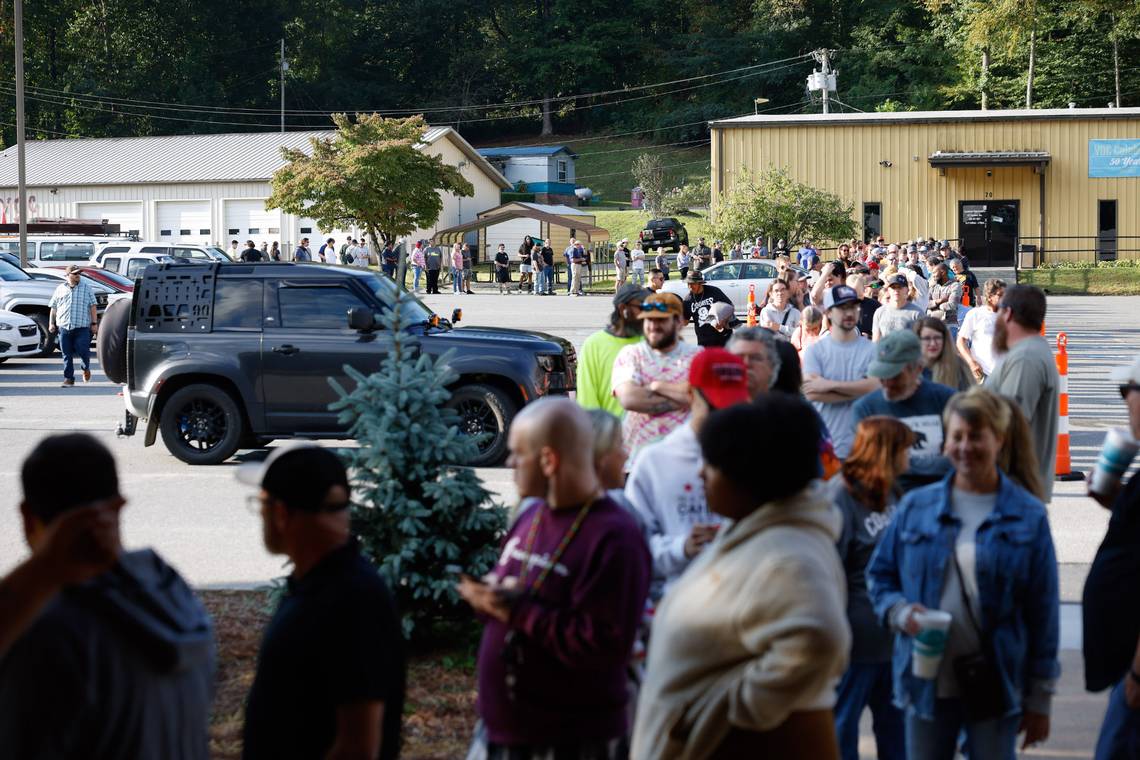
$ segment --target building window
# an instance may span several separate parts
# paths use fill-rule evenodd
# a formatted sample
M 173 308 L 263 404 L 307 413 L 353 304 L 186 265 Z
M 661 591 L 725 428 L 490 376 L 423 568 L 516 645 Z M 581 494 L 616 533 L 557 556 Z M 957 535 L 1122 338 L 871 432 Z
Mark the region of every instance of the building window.
M 1097 250 L 1099 260 L 1115 260 L 1117 256 L 1117 200 L 1098 200 L 1098 227 Z
M 162 229 L 164 230 L 160 230 L 160 236 L 170 236 L 173 232 L 169 229 Z
M 248 228 L 248 233 L 251 234 L 260 234 L 260 228 Z
M 200 229 L 199 232 L 200 235 L 209 235 L 210 233 L 210 229 Z
M 279 234 L 280 232 L 280 228 L 276 228 L 271 227 L 267 228 L 267 233 L 270 234 Z
M 563 183 L 567 182 L 567 161 L 563 160 L 559 160 L 557 163 L 557 181 Z
M 870 242 L 878 237 L 882 232 L 881 203 L 877 202 L 865 202 L 863 205 L 863 242 Z
M 304 234 L 312 234 L 313 230 L 312 227 L 300 227 L 300 232 Z
M 180 235 L 187 236 L 191 234 L 191 230 L 189 229 L 180 229 Z
M 228 230 L 228 234 L 231 235 L 236 235 L 240 234 L 240 229 L 236 228 L 229 228 Z

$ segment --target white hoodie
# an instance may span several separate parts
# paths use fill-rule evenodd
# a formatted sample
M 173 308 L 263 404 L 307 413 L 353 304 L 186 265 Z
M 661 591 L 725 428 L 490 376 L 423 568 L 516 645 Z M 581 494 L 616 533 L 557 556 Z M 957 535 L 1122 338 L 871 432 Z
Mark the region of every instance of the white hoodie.
M 643 523 L 653 559 L 655 589 L 663 583 L 665 592 L 679 578 L 691 561 L 684 553 L 684 544 L 695 524 L 721 523 L 722 518 L 708 510 L 701 474 L 702 460 L 699 443 L 690 423 L 687 419 L 683 424 L 658 441 L 642 448 L 635 458 L 625 489 L 625 495 Z

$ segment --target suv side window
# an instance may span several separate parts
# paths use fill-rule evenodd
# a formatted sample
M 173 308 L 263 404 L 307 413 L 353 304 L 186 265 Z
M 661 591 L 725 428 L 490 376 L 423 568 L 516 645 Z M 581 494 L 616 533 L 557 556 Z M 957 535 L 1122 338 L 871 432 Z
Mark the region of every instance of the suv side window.
M 347 311 L 353 307 L 368 307 L 358 296 L 345 287 L 325 287 L 285 286 L 278 291 L 278 297 L 281 317 L 280 326 L 284 328 L 347 329 Z
M 133 279 L 139 277 L 144 269 L 148 266 L 156 262 L 149 258 L 133 258 L 128 260 L 125 275 Z
M 94 253 L 94 247 L 93 243 L 75 242 L 42 242 L 40 246 L 39 258 L 44 261 L 88 261 Z
M 191 248 L 174 247 L 172 255 L 177 258 L 181 258 L 203 260 L 209 260 L 209 256 L 205 252 Z
M 169 255 L 171 249 L 167 246 L 144 246 L 139 251 L 140 253 L 149 254 L 165 254 Z
M 118 256 L 111 256 L 103 259 L 103 267 L 108 270 L 118 273 L 121 268 L 121 258 Z
M 218 278 L 215 285 L 214 295 L 213 330 L 259 330 L 262 322 L 263 284 L 261 280 L 227 279 Z

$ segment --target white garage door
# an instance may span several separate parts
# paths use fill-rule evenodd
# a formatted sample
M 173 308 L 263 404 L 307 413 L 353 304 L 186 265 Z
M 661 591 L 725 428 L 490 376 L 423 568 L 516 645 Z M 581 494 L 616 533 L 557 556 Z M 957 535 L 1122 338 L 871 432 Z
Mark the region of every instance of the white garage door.
M 82 219 L 105 220 L 110 224 L 119 224 L 121 233 L 132 233 L 140 236 L 143 228 L 143 203 L 139 202 L 116 202 L 82 203 L 77 204 L 78 217 Z
M 275 241 L 283 244 L 280 226 L 281 215 L 279 210 L 266 211 L 263 198 L 252 200 L 230 200 L 224 202 L 224 227 L 221 239 L 222 247 L 228 249 L 231 240 L 239 240 L 239 247 L 244 247 L 247 240 L 252 240 L 259 246 L 264 242 L 271 244 Z
M 213 240 L 211 225 L 210 201 L 161 201 L 157 205 L 157 217 L 158 239 L 162 242 L 208 244 Z
M 329 238 L 335 239 L 335 249 L 339 251 L 341 245 L 350 239 L 359 237 L 353 230 L 336 228 L 328 229 L 321 227 L 315 220 L 305 217 L 300 217 L 298 221 L 298 232 L 296 240 L 308 237 L 310 241 L 310 248 L 315 254 Z

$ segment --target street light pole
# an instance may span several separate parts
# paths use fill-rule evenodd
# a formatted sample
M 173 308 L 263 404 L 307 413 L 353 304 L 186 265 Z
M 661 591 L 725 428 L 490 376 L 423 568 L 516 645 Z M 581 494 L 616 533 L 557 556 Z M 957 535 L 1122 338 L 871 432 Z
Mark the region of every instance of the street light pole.
M 280 131 L 285 133 L 285 74 L 288 69 L 288 64 L 285 57 L 285 40 L 281 37 L 280 42 Z
M 19 215 L 19 251 L 21 267 L 27 267 L 27 198 L 25 148 L 24 53 L 23 26 L 23 0 L 14 0 L 14 31 L 16 86 L 16 115 Z

